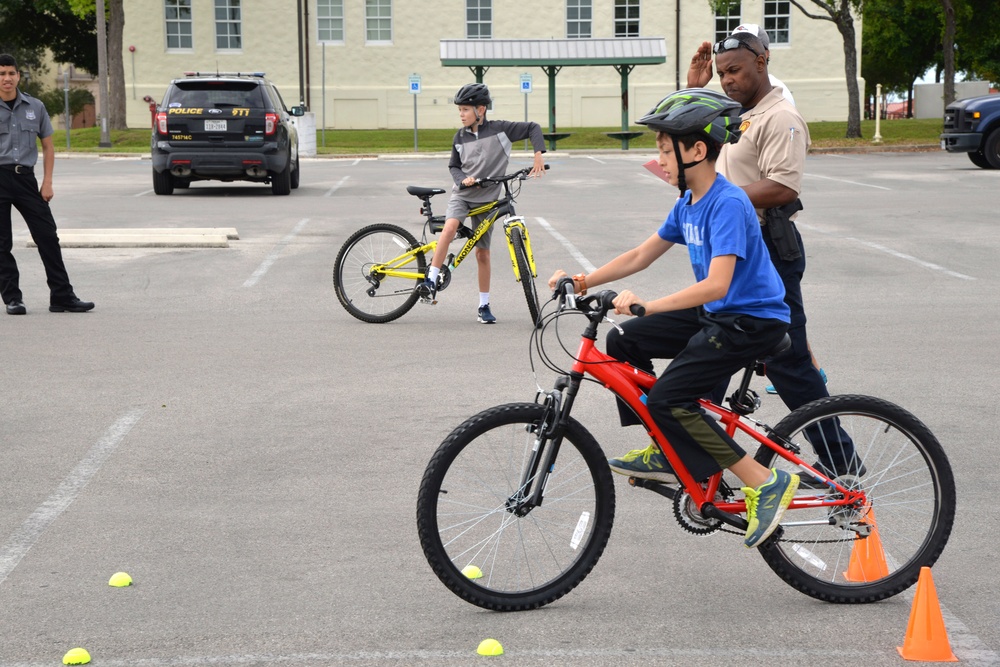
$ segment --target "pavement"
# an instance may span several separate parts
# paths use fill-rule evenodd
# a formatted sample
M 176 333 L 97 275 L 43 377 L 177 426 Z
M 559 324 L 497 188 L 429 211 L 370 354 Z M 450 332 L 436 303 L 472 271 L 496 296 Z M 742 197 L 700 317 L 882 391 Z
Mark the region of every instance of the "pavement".
M 442 186 L 449 178 L 442 158 L 304 160 L 301 188 L 282 198 L 263 185 L 203 183 L 165 197 L 153 195 L 149 160 L 91 156 L 57 161 L 53 210 L 61 230 L 236 228 L 238 238 L 219 248 L 64 248 L 64 255 L 77 295 L 98 305 L 89 314 L 48 313 L 44 273 L 16 214 L 14 247 L 28 314 L 0 319 L 0 667 L 53 666 L 74 646 L 88 649 L 94 666 L 463 665 L 486 660 L 511 665 L 793 665 L 898 666 L 913 601 L 912 590 L 884 602 L 849 606 L 822 603 L 794 591 L 732 535 L 695 536 L 678 527 L 668 501 L 619 482 L 616 521 L 608 548 L 585 582 L 561 600 L 531 613 L 493 613 L 471 606 L 450 593 L 429 570 L 416 538 L 415 497 L 423 471 L 437 445 L 464 419 L 494 404 L 529 400 L 553 378 L 528 364 L 531 323 L 505 254 L 494 253 L 492 306 L 500 322 L 488 327 L 476 323 L 477 287 L 471 266 L 459 270 L 436 306 L 419 306 L 389 325 L 367 325 L 348 316 L 334 295 L 330 276 L 337 251 L 352 232 L 373 222 L 393 222 L 420 236 L 419 202 L 404 191 L 407 185 Z M 801 225 L 809 263 L 804 281 L 811 344 L 829 377 L 831 392 L 875 394 L 904 406 L 923 420 L 943 443 L 955 472 L 959 504 L 954 532 L 932 573 L 951 647 L 963 665 L 1000 665 L 1000 565 L 994 554 L 1000 519 L 988 508 L 1000 492 L 991 404 L 1000 391 L 999 235 L 995 202 L 1000 172 L 977 169 L 961 154 L 887 152 L 813 155 L 808 158 Z M 650 152 L 550 154 L 551 172 L 524 184 L 517 211 L 525 216 L 542 281 L 558 267 L 574 273 L 602 263 L 653 234 L 676 194 L 641 167 Z M 611 456 L 645 444 L 642 434 L 617 427 L 614 403 L 599 386 L 586 385 L 573 412 Z M 686 255 L 672 252 L 644 273 L 615 286 L 651 296 L 692 282 Z M 754 416 L 772 425 L 788 413 L 774 396 Z M 475 649 L 487 637 L 502 642 L 504 656 L 480 658 Z M 116 589 L 107 582 L 119 570 L 130 573 L 135 585 Z

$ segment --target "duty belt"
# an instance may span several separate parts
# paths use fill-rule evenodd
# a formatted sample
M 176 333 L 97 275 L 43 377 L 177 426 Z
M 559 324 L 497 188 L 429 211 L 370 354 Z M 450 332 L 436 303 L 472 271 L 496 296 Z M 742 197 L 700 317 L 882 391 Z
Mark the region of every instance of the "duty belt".
M 6 164 L 0 165 L 0 169 L 1 168 L 5 170 L 11 171 L 17 174 L 33 174 L 33 167 L 25 165 L 15 164 Z

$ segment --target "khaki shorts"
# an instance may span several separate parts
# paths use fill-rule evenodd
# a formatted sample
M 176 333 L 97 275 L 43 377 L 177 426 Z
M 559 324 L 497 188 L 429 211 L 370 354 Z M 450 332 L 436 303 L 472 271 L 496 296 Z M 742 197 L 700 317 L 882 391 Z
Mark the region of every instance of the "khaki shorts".
M 489 202 L 469 202 L 454 196 L 449 201 L 446 212 L 446 219 L 457 218 L 460 222 L 464 222 L 467 217 L 470 210 Z M 477 248 L 490 249 L 491 238 L 493 230 L 492 226 L 480 239 L 476 245 Z M 473 230 L 489 214 L 472 216 L 470 223 Z

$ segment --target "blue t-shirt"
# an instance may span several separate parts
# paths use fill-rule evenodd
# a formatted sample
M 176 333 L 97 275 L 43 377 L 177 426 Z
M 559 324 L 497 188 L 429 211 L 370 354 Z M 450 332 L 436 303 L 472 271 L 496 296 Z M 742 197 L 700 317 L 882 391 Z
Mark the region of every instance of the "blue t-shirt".
M 698 202 L 690 205 L 691 195 L 690 189 L 679 199 L 658 232 L 662 239 L 687 246 L 696 281 L 702 281 L 707 277 L 711 260 L 716 256 L 735 255 L 737 260 L 731 284 L 727 293 L 722 299 L 705 303 L 706 312 L 750 315 L 755 317 L 790 321 L 790 311 L 784 300 L 784 288 L 763 241 L 757 215 L 749 199 L 743 190 L 717 174 L 716 179 L 708 191 Z

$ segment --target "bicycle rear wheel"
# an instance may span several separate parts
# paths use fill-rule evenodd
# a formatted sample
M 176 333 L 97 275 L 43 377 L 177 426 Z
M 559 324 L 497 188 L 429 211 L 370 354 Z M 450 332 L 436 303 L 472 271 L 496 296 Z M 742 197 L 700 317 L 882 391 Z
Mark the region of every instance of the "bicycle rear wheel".
M 539 301 L 527 253 L 526 245 L 520 229 L 516 227 L 511 230 L 510 240 L 513 248 L 521 283 L 527 303 L 532 322 L 537 325 L 539 313 Z
M 414 236 L 404 229 L 390 224 L 376 224 L 361 229 L 351 235 L 341 248 L 335 261 L 333 280 L 338 300 L 352 316 L 369 323 L 385 323 L 398 318 L 410 310 L 419 298 L 414 288 L 421 281 L 375 274 L 371 269 L 372 266 L 387 262 L 413 248 L 421 247 Z M 425 275 L 426 266 L 424 253 L 416 253 L 409 263 L 396 268 Z
M 494 407 L 473 416 L 454 430 L 439 447 L 425 470 L 417 501 L 417 528 L 423 551 L 434 572 L 452 592 L 471 603 L 490 610 L 513 611 L 536 608 L 562 597 L 580 583 L 597 563 L 610 537 L 615 507 L 615 488 L 604 454 L 590 433 L 574 419 L 570 421 L 546 485 L 543 503 L 520 517 L 512 508 L 519 496 L 522 474 L 532 455 L 542 422 L 552 417 L 544 406 L 532 403 L 517 403 Z M 539 451 L 551 446 L 551 442 L 542 442 Z
M 795 589 L 820 600 L 841 603 L 873 602 L 893 596 L 915 583 L 923 566 L 931 566 L 944 550 L 954 522 L 956 493 L 953 475 L 943 448 L 927 427 L 907 410 L 881 399 L 856 394 L 819 399 L 792 412 L 773 429 L 777 437 L 800 445 L 802 458 L 813 465 L 813 450 L 819 460 L 841 462 L 831 466 L 843 487 L 865 489 L 869 504 L 863 508 L 816 508 L 792 510 L 784 515 L 782 539 L 770 539 L 758 549 L 770 568 Z M 754 457 L 765 466 L 782 468 L 800 475 L 805 485 L 814 478 L 763 446 Z M 797 496 L 834 494 L 834 488 L 816 482 L 822 489 L 799 488 Z M 863 538 L 845 526 L 861 523 L 871 526 L 871 533 Z M 800 524 L 812 520 L 814 525 Z

